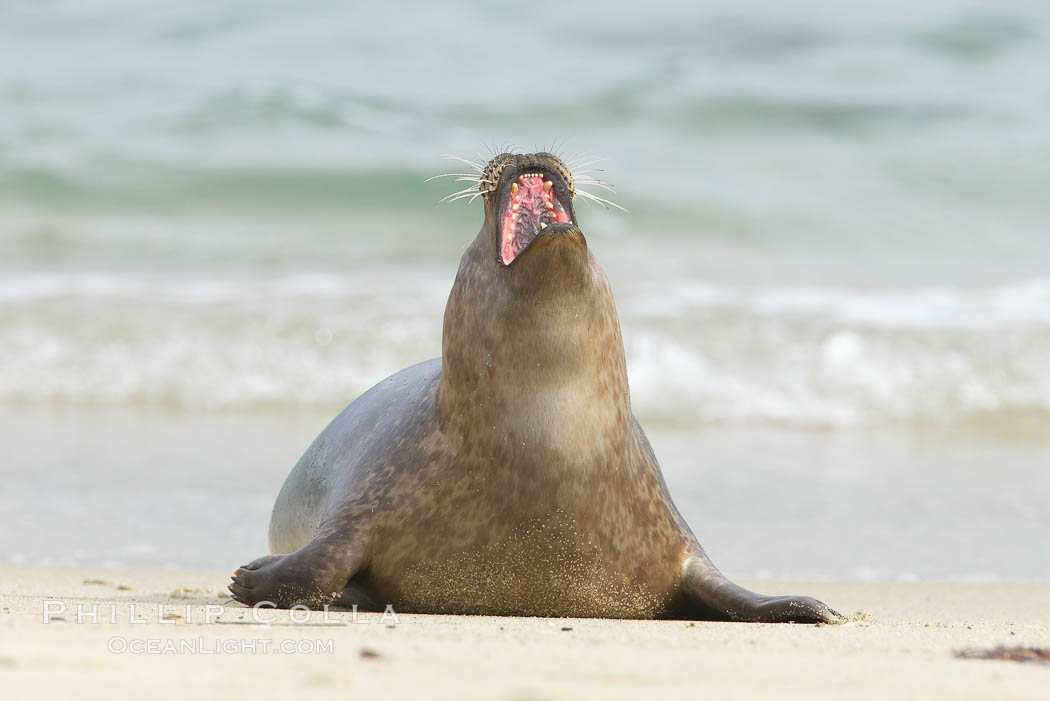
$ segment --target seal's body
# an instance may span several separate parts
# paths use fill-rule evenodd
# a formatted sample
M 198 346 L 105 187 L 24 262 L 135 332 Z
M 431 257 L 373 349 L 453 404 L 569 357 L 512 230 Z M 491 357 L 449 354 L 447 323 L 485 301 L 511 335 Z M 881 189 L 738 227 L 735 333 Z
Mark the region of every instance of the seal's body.
M 249 605 L 265 600 L 279 606 L 337 604 L 372 608 L 389 604 L 400 612 L 647 618 L 673 617 L 768 621 L 836 622 L 841 618 L 822 603 L 806 597 L 764 597 L 734 585 L 713 566 L 673 504 L 648 441 L 631 411 L 622 340 L 610 286 L 575 222 L 572 174 L 551 154 L 501 155 L 492 160 L 478 179 L 486 210 L 485 225 L 464 256 L 444 314 L 443 357 L 413 366 L 385 380 L 352 403 L 320 435 L 291 473 L 276 503 L 270 527 L 271 554 L 239 569 L 230 588 L 235 599 Z

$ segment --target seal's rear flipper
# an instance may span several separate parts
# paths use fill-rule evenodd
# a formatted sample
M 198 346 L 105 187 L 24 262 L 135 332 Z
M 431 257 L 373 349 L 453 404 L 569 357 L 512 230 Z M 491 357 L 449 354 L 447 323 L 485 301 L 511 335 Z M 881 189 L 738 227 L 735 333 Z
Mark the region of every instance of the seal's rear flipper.
M 364 548 L 348 544 L 345 538 L 328 540 L 320 535 L 296 551 L 288 554 L 264 556 L 236 570 L 228 587 L 234 600 L 249 606 L 260 604 L 281 608 L 297 605 L 319 608 L 334 601 L 361 567 Z
M 782 622 L 840 624 L 846 621 L 845 617 L 818 600 L 802 596 L 766 596 L 752 592 L 735 584 L 725 577 L 702 552 L 687 559 L 682 584 L 681 597 L 674 615 L 688 619 L 778 623 Z

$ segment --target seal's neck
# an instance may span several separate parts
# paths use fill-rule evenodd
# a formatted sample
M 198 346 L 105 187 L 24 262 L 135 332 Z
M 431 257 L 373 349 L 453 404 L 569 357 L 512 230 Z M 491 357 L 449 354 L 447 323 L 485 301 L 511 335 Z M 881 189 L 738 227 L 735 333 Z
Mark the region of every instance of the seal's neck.
M 516 261 L 514 269 L 500 266 L 484 229 L 464 256 L 446 308 L 443 333 L 442 373 L 437 409 L 439 423 L 451 436 L 483 431 L 490 435 L 489 443 L 515 451 L 523 444 L 531 453 L 538 449 L 557 451 L 572 446 L 601 444 L 610 435 L 624 435 L 623 427 L 632 421 L 622 339 L 611 290 L 606 276 L 582 240 L 556 240 Z

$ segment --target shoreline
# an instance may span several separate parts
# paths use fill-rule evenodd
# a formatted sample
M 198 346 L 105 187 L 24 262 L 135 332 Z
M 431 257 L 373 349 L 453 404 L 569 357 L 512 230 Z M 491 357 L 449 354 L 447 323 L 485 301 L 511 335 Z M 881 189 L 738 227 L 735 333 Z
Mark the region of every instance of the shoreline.
M 889 431 L 810 433 L 765 427 L 729 427 L 675 431 L 657 427 L 647 430 L 674 502 L 718 567 L 733 579 L 938 580 L 1050 581 L 1050 560 L 1034 556 L 1050 538 L 1050 521 L 1044 507 L 1050 497 L 1050 472 L 1045 470 L 1050 443 L 1037 445 L 981 441 L 968 433 L 957 440 Z M 267 529 L 275 499 L 292 467 L 333 416 L 324 412 L 257 414 L 171 414 L 123 409 L 28 409 L 0 407 L 9 458 L 1 467 L 0 510 L 11 524 L 34 524 L 33 528 L 0 529 L 0 559 L 11 564 L 42 566 L 231 569 L 268 552 Z M 122 505 L 115 519 L 113 504 Z
M 672 697 L 705 692 L 728 698 L 884 698 L 890 695 L 933 698 L 1033 698 L 1050 683 L 1050 665 L 955 658 L 955 652 L 1008 647 L 1050 647 L 1050 583 L 987 583 L 746 580 L 741 584 L 765 593 L 803 593 L 820 598 L 852 618 L 843 626 L 778 625 L 673 621 L 633 621 L 399 614 L 396 621 L 362 613 L 355 624 L 351 612 L 312 613 L 304 624 L 292 622 L 288 611 L 267 611 L 268 623 L 253 622 L 250 609 L 225 601 L 226 572 L 73 567 L 55 568 L 1 565 L 0 574 L 0 682 L 18 698 L 72 695 L 82 698 L 110 698 L 115 691 L 168 699 L 190 692 L 207 697 L 257 691 L 278 691 L 314 697 L 343 696 L 349 690 L 391 697 L 472 698 L 634 698 L 650 689 Z M 59 620 L 43 623 L 44 600 L 63 603 L 50 605 Z M 77 604 L 87 614 L 84 622 L 76 623 Z M 97 608 L 99 623 L 88 622 Z

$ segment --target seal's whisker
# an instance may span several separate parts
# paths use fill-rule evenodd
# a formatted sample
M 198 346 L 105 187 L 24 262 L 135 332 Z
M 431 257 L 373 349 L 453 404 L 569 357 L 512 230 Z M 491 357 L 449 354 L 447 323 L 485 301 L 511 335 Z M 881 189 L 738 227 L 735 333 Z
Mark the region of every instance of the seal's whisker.
M 468 197 L 478 191 L 471 187 L 467 192 L 459 192 L 445 196 L 438 200 L 438 203 L 442 205 L 449 205 L 461 197 Z
M 577 179 L 575 181 L 576 185 L 591 185 L 599 187 L 611 192 L 615 192 L 615 188 L 611 184 L 595 179 Z
M 468 206 L 473 200 L 476 194 L 480 196 L 483 193 L 475 192 L 467 193 L 460 195 L 445 202 L 442 204 L 451 204 L 459 200 L 466 198 L 470 198 L 468 201 Z
M 460 195 L 456 197 L 441 201 L 440 204 L 449 205 L 461 199 L 472 197 L 473 193 L 466 193 Z
M 481 158 L 482 161 L 488 161 L 502 153 L 512 152 L 517 150 L 517 146 L 511 142 L 506 142 L 498 146 L 493 142 L 492 146 L 486 145 L 490 152 L 490 156 Z
M 558 139 L 555 139 L 552 143 L 550 148 L 548 152 L 556 156 L 557 157 L 562 158 L 558 152 L 559 146 Z M 560 141 L 561 141 L 560 148 L 564 148 L 567 137 L 563 137 Z
M 557 157 L 558 156 L 557 152 L 558 144 L 559 140 L 556 138 L 548 144 L 544 144 L 543 151 Z M 563 147 L 565 139 L 563 137 L 561 140 Z
M 586 156 L 586 155 L 570 161 L 565 164 L 573 170 L 593 165 L 608 160 L 607 157 L 595 156 Z
M 458 200 L 470 197 L 472 202 L 475 196 L 481 196 L 485 194 L 477 189 L 472 187 L 445 197 L 438 203 L 445 204 L 450 204 Z
M 451 193 L 442 199 L 447 199 L 453 197 L 463 194 L 471 194 L 478 189 L 474 187 L 468 187 L 459 191 Z
M 583 190 L 577 189 L 575 194 L 582 196 L 587 199 L 593 201 L 604 208 L 608 208 L 610 206 L 620 210 L 626 213 L 630 211 L 616 203 Z
M 569 166 L 570 170 L 575 174 L 580 174 L 600 172 L 604 172 L 604 169 L 596 168 L 592 167 L 593 164 L 589 163 L 585 163 L 581 164 L 574 164 L 573 166 Z
M 477 163 L 464 158 L 452 155 L 447 155 L 443 158 L 451 160 L 456 160 L 468 165 L 478 172 L 483 172 L 484 168 L 483 166 Z
M 424 182 L 429 182 L 433 180 L 445 177 L 454 177 L 458 176 L 474 178 L 476 182 L 480 180 L 480 175 L 475 173 L 445 173 L 436 175 L 426 179 Z
M 605 159 L 606 157 L 597 154 L 582 152 L 584 153 L 578 153 L 567 157 L 566 162 L 577 162 L 582 160 L 599 159 Z
M 450 203 L 460 198 L 469 196 L 480 191 L 475 187 L 469 187 L 450 194 L 441 199 L 439 202 L 446 204 Z

